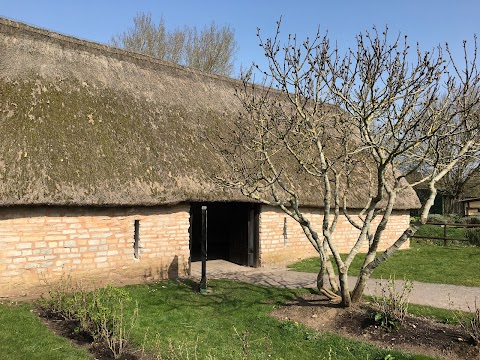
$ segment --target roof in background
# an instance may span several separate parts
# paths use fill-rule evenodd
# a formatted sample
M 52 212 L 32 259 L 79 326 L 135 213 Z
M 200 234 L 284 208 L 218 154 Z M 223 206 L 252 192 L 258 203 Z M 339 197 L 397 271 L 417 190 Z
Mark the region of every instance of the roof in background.
M 475 197 L 471 198 L 467 198 L 459 200 L 459 202 L 466 202 L 479 201 L 480 199 L 480 197 Z

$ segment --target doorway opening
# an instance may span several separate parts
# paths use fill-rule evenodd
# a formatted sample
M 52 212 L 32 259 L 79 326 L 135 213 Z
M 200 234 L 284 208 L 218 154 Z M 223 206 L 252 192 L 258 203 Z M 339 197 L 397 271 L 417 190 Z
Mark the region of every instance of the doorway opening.
M 212 202 L 210 203 L 192 203 L 190 209 L 190 256 L 192 261 L 201 261 L 201 245 L 202 223 L 201 206 L 207 206 L 207 231 L 208 235 L 207 246 L 207 260 L 224 260 L 241 265 L 246 266 L 257 267 L 259 258 L 258 254 L 259 248 L 258 244 L 259 234 L 258 220 L 259 208 L 258 204 L 242 203 L 226 203 Z

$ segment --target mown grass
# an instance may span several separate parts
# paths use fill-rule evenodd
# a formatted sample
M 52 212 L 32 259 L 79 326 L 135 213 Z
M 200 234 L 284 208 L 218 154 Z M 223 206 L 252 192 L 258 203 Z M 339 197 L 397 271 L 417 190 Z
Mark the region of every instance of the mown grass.
M 398 278 L 406 278 L 410 280 L 432 283 L 439 283 L 469 286 L 480 286 L 480 248 L 463 246 L 448 246 L 446 247 L 428 244 L 424 242 L 412 242 L 410 249 L 397 251 L 393 256 L 375 270 L 372 275 L 373 278 L 387 278 L 392 275 Z M 317 272 L 319 268 L 318 258 L 310 258 L 290 265 L 289 268 L 295 271 L 308 272 Z M 354 260 L 349 270 L 349 274 L 353 276 L 358 275 L 362 262 L 361 256 L 357 256 Z
M 231 281 L 209 281 L 210 293 L 206 296 L 194 291 L 195 284 L 172 281 L 164 281 L 159 283 L 130 286 L 125 288 L 138 304 L 139 310 L 138 322 L 132 335 L 132 340 L 139 350 L 143 348 L 151 355 L 161 353 L 163 359 L 244 359 L 248 355 L 248 359 L 385 359 L 388 354 L 397 360 L 404 359 L 429 359 L 428 357 L 381 349 L 361 342 L 348 339 L 332 334 L 313 331 L 294 322 L 275 319 L 269 315 L 275 307 L 297 299 L 299 295 L 308 290 L 290 290 L 265 287 Z M 14 305 L 0 304 L 0 359 L 93 359 L 84 351 L 76 348 L 67 340 L 53 335 L 31 310 L 31 304 Z
M 37 316 L 31 312 L 32 306 L 26 303 L 18 304 L 0 303 L 0 359 L 5 360 L 62 360 L 66 359 L 70 360 L 74 360 L 92 359 L 89 353 L 72 345 L 70 341 L 64 338 L 54 335 L 41 321 Z
M 212 292 L 208 295 L 202 295 L 192 290 L 192 285 L 179 282 L 168 281 L 154 284 L 126 287 L 134 300 L 138 301 L 139 310 L 138 325 L 134 333 L 134 341 L 139 347 L 141 343 L 152 352 L 159 347 L 166 355 L 170 346 L 176 349 L 182 348 L 184 355 L 187 350 L 192 358 L 197 354 L 198 359 L 212 358 L 219 359 L 242 359 L 245 354 L 243 349 L 248 349 L 248 359 L 384 359 L 387 354 L 392 354 L 395 359 L 426 359 L 426 357 L 384 350 L 356 341 L 349 340 L 333 334 L 321 334 L 293 322 L 277 320 L 269 315 L 274 307 L 296 299 L 302 290 L 293 290 L 277 289 L 230 281 L 212 281 L 208 284 Z

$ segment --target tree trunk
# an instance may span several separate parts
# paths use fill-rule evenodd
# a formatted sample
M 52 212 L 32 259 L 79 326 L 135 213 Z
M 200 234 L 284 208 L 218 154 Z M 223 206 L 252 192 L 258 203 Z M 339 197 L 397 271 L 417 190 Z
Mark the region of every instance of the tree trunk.
M 368 278 L 370 277 L 370 273 L 367 274 L 363 269 L 360 273 L 355 286 L 354 290 L 353 290 L 351 299 L 352 303 L 357 303 L 361 301 L 367 282 Z
M 338 287 L 332 265 L 327 257 L 328 261 L 322 260 L 322 257 L 320 257 L 320 269 L 316 281 L 317 288 L 320 293 L 324 295 L 333 303 L 338 303 L 342 302 L 342 298 L 338 294 Z M 324 278 L 326 274 L 328 274 L 331 287 L 333 291 L 332 291 L 325 287 L 324 282 Z M 333 281 L 331 279 L 333 276 Z
M 368 253 L 365 257 L 361 270 L 352 293 L 352 303 L 356 303 L 361 301 L 366 285 L 366 282 L 370 276 L 371 272 L 364 271 L 365 269 L 371 262 L 375 260 L 376 253 L 374 252 L 372 253 Z
M 462 205 L 463 204 L 459 202 L 460 198 L 460 195 L 444 195 L 443 198 L 443 215 L 456 214 L 460 216 L 464 216 L 464 209 Z
M 421 225 L 421 222 L 410 223 L 410 225 L 395 242 L 380 255 L 376 259 L 370 258 L 366 258 L 361 271 L 357 280 L 356 285 L 352 293 L 352 302 L 355 303 L 360 301 L 363 295 L 366 285 L 367 280 L 370 278 L 371 274 L 374 270 L 376 268 L 385 261 L 397 251 L 406 241 L 412 237 Z M 430 207 L 433 203 L 433 196 L 430 200 Z M 426 220 L 426 214 L 422 214 L 423 220 Z
M 345 271 L 340 272 L 339 276 L 340 282 L 340 288 L 342 301 L 341 303 L 343 307 L 350 307 L 352 302 L 351 301 L 348 282 L 348 269 L 345 269 Z
M 337 282 L 335 272 L 332 263 L 327 254 L 326 259 L 326 268 L 330 284 L 330 286 L 332 289 L 332 291 L 338 294 L 339 292 L 339 286 Z
M 317 276 L 317 288 L 320 292 L 322 288 L 325 288 L 324 283 L 324 279 L 325 275 L 328 275 L 330 286 L 333 292 L 339 294 L 339 286 L 337 282 L 335 272 L 331 261 L 325 248 L 325 246 L 321 246 L 319 252 L 320 268 L 319 272 Z
M 320 256 L 320 269 L 317 276 L 316 283 L 318 291 L 321 292 L 324 287 L 324 277 L 326 273 L 326 269 L 325 260 L 324 262 Z

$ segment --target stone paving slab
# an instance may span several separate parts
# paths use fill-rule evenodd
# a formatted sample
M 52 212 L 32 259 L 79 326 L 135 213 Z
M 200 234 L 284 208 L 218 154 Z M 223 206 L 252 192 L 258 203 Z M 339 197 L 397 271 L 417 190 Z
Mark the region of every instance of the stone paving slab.
M 222 260 L 211 260 L 207 262 L 207 278 L 224 278 L 262 285 L 285 288 L 316 288 L 316 274 L 291 271 L 284 266 L 271 267 L 251 268 L 238 265 Z M 475 309 L 475 302 L 477 298 L 479 308 L 480 306 L 480 288 L 441 284 L 414 282 L 412 291 L 410 295 L 410 303 L 448 309 L 455 309 L 467 311 Z M 382 286 L 387 280 L 369 279 L 365 293 L 367 295 L 380 295 Z M 195 278 L 200 278 L 201 270 L 201 262 L 193 262 L 191 275 Z M 403 284 L 403 280 L 396 280 L 396 289 L 402 289 Z M 349 282 L 352 289 L 355 282 L 355 277 L 349 277 Z

